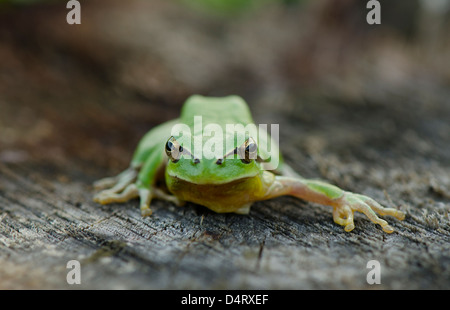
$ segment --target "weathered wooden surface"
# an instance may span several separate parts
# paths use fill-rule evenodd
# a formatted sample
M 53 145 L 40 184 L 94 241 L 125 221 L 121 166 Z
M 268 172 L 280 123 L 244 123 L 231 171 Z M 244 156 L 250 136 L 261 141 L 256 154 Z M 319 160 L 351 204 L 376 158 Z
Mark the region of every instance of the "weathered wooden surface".
M 310 19 L 300 23 L 297 16 L 280 10 L 256 15 L 230 24 L 187 11 L 163 1 L 133 1 L 124 14 L 122 2 L 98 2 L 83 6 L 83 24 L 74 29 L 64 25 L 65 9 L 57 6 L 3 12 L 0 21 L 0 282 L 0 288 L 191 289 L 203 288 L 224 289 L 253 288 L 276 289 L 363 289 L 384 288 L 389 289 L 450 288 L 450 123 L 448 51 L 418 62 L 416 54 L 403 54 L 405 49 L 393 41 L 372 49 L 362 48 L 371 41 L 360 38 L 364 44 L 349 47 L 347 60 L 321 54 L 320 42 L 330 44 L 332 50 L 347 41 L 345 24 L 329 36 L 298 34 L 303 25 L 320 30 Z M 388 235 L 363 216 L 356 216 L 354 232 L 348 233 L 332 221 L 331 208 L 285 197 L 255 204 L 249 215 L 216 214 L 193 204 L 180 208 L 162 201 L 154 201 L 152 218 L 141 218 L 137 200 L 119 205 L 100 206 L 92 202 L 93 180 L 118 173 L 126 167 L 136 144 L 144 133 L 159 122 L 176 117 L 183 101 L 190 93 L 217 94 L 237 93 L 247 98 L 258 123 L 280 123 L 280 143 L 287 161 L 303 176 L 328 180 L 342 188 L 366 194 L 389 206 L 398 206 L 408 214 L 403 222 L 388 218 L 396 232 Z M 72 287 L 66 283 L 67 262 L 74 259 L 81 262 L 82 285 Z M 376 259 L 381 263 L 381 286 L 371 286 L 366 283 L 367 261 Z M 313 55 L 306 50 L 315 45 Z

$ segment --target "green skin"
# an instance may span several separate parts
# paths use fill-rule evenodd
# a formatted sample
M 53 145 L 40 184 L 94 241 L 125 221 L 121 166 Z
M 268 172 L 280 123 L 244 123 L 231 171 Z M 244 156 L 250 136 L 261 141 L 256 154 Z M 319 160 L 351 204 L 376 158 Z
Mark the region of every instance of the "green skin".
M 304 200 L 333 207 L 333 219 L 338 224 L 344 226 L 345 231 L 354 230 L 353 212 L 358 211 L 363 213 L 373 222 L 380 225 L 385 232 L 391 233 L 395 230 L 384 220 L 379 218 L 377 214 L 393 216 L 402 221 L 406 214 L 396 209 L 383 207 L 371 198 L 343 190 L 335 186 L 322 181 L 305 179 L 293 171 L 282 159 L 280 154 L 279 164 L 276 170 L 267 170 L 269 164 L 259 159 L 243 160 L 244 156 L 240 152 L 246 147 L 236 142 L 245 140 L 245 132 L 238 132 L 236 137 L 232 135 L 226 135 L 225 140 L 230 139 L 232 144 L 238 151 L 234 155 L 232 150 L 224 149 L 225 153 L 219 164 L 217 158 L 204 158 L 198 159 L 186 148 L 179 149 L 178 136 L 170 137 L 174 124 L 186 124 L 192 132 L 192 141 L 199 136 L 204 145 L 208 138 L 194 126 L 194 116 L 202 116 L 202 130 L 209 124 L 218 124 L 226 133 L 225 124 L 241 124 L 245 126 L 253 123 L 249 108 L 242 98 L 235 96 L 216 98 L 193 95 L 187 100 L 182 109 L 180 118 L 164 123 L 150 130 L 141 140 L 135 152 L 129 168 L 116 176 L 97 181 L 94 186 L 101 191 L 94 197 L 95 201 L 102 204 L 125 202 L 131 199 L 139 197 L 142 217 L 151 215 L 150 203 L 153 198 L 163 199 L 182 206 L 186 200 L 205 206 L 218 213 L 232 212 L 247 215 L 253 202 L 285 195 L 295 196 Z M 273 148 L 277 146 L 269 136 L 267 141 L 258 140 L 258 137 L 251 137 L 257 146 L 262 142 L 268 143 Z M 256 149 L 257 154 L 264 158 L 268 157 L 262 150 Z

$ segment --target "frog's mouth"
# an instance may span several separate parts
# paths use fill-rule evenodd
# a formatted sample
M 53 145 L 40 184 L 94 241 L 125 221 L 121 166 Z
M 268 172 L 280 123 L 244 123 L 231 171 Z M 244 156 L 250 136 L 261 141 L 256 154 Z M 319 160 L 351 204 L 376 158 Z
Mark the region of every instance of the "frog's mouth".
M 202 177 L 197 178 L 192 176 L 186 177 L 182 177 L 177 174 L 173 174 L 169 172 L 166 172 L 166 182 L 168 178 L 178 180 L 195 185 L 209 186 L 219 186 L 228 184 L 237 183 L 240 181 L 251 178 L 258 177 L 260 172 L 248 172 L 242 175 L 238 178 L 233 178 L 233 179 L 216 176 L 206 179 Z

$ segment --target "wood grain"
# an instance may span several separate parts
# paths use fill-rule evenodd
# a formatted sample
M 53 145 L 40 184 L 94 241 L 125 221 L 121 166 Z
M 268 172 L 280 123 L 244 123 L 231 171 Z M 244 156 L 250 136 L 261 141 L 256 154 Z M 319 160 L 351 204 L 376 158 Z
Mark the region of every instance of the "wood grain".
M 235 24 L 228 24 L 202 17 L 161 1 L 133 1 L 134 5 L 125 7 L 119 0 L 105 7 L 100 0 L 88 5 L 83 3 L 84 20 L 79 28 L 55 27 L 53 21 L 64 17 L 65 8 L 40 6 L 24 11 L 17 9 L 1 13 L 0 23 L 8 23 L 9 27 L 0 26 L 0 195 L 0 289 L 11 289 L 378 289 L 448 289 L 450 282 L 450 157 L 448 85 L 404 78 L 398 84 L 377 72 L 377 63 L 368 66 L 364 59 L 372 56 L 370 50 L 361 60 L 373 74 L 361 73 L 352 57 L 342 63 L 352 75 L 339 80 L 340 68 L 328 67 L 327 77 L 334 76 L 336 81 L 330 84 L 313 62 L 308 70 L 314 70 L 316 87 L 300 91 L 295 87 L 281 87 L 280 81 L 289 81 L 286 85 L 308 85 L 295 66 L 284 72 L 291 60 L 299 64 L 313 58 L 302 49 L 293 51 L 301 41 L 292 42 L 297 18 L 278 11 Z M 155 199 L 151 218 L 141 218 L 137 201 L 101 206 L 93 202 L 92 181 L 113 175 L 126 168 L 137 143 L 144 133 L 157 123 L 176 117 L 185 98 L 195 92 L 215 95 L 235 93 L 246 97 L 258 123 L 280 123 L 280 145 L 288 162 L 305 177 L 324 179 L 345 189 L 369 195 L 385 205 L 398 207 L 408 213 L 405 221 L 387 218 L 396 231 L 388 235 L 362 215 L 355 215 L 355 231 L 347 233 L 333 221 L 330 208 L 287 197 L 256 203 L 249 215 L 217 214 L 193 203 L 181 208 Z M 376 259 L 381 263 L 381 285 L 367 285 L 367 261 Z M 81 262 L 81 285 L 68 285 L 66 262 L 76 259 Z M 217 44 L 242 46 L 240 58 L 234 58 Z M 267 40 L 273 44 L 253 59 L 254 51 Z M 405 65 L 418 66 L 410 54 L 402 58 Z M 445 81 L 438 69 L 427 81 Z M 348 54 L 361 52 L 357 43 L 351 43 Z M 388 44 L 384 53 L 404 51 Z M 128 25 L 135 36 L 125 36 L 123 25 Z M 197 67 L 191 65 L 191 57 L 205 61 Z M 210 31 L 200 31 L 198 18 Z M 224 41 L 218 41 L 215 33 L 220 30 Z M 244 35 L 252 30 L 257 34 L 250 38 Z M 198 46 L 188 45 L 192 38 Z M 11 36 L 6 29 L 15 29 Z

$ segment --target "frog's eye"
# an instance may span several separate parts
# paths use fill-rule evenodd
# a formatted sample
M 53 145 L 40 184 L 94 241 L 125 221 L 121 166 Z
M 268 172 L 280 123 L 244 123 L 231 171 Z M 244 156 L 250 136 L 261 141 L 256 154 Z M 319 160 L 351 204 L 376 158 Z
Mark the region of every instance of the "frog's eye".
M 254 160 L 258 158 L 257 152 L 258 150 L 256 142 L 251 138 L 248 138 L 244 143 L 239 149 L 240 149 L 238 152 L 242 162 L 248 164 L 252 162 L 252 160 Z
M 178 162 L 183 152 L 183 148 L 173 136 L 168 139 L 168 140 L 165 146 L 165 151 L 170 160 L 175 163 Z
M 170 137 L 166 143 L 165 147 L 165 151 L 167 155 L 173 163 L 175 163 L 179 161 L 182 155 L 186 155 L 192 158 L 194 164 L 198 164 L 200 161 L 199 159 L 194 157 L 189 150 L 186 149 L 181 146 L 179 142 L 172 136 L 173 137 Z
M 257 152 L 258 150 L 256 142 L 251 138 L 249 138 L 239 147 L 237 147 L 223 156 L 223 157 L 218 159 L 215 164 L 221 165 L 226 157 L 236 154 L 238 154 L 239 157 L 243 163 L 247 164 L 251 163 L 254 159 L 259 159 Z

